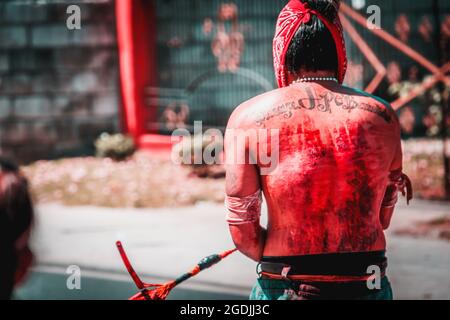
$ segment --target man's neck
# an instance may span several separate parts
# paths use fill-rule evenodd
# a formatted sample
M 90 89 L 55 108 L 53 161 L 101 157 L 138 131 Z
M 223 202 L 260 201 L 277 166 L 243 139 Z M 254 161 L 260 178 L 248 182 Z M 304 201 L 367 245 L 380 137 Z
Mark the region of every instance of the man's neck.
M 335 78 L 336 74 L 332 71 L 319 70 L 317 71 L 307 71 L 301 70 L 303 71 L 300 71 L 295 74 L 289 74 L 288 78 L 289 82 L 290 83 L 303 78 Z

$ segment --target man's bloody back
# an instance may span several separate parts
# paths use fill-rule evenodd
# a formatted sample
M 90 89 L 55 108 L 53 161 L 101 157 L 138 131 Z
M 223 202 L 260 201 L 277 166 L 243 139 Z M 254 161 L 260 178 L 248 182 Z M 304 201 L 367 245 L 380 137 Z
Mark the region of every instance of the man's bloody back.
M 262 183 L 269 210 L 269 223 L 264 256 L 276 256 L 348 252 L 377 251 L 385 249 L 385 240 L 380 219 L 380 209 L 391 172 L 401 168 L 401 154 L 399 125 L 395 113 L 385 104 L 369 96 L 335 84 L 327 87 L 317 84 L 296 84 L 288 88 L 277 90 L 265 96 L 262 100 L 271 101 L 270 95 L 283 96 L 275 106 L 267 105 L 262 108 L 258 98 L 247 107 L 255 111 L 257 119 L 254 126 L 280 130 L 278 167 L 269 175 L 261 177 Z

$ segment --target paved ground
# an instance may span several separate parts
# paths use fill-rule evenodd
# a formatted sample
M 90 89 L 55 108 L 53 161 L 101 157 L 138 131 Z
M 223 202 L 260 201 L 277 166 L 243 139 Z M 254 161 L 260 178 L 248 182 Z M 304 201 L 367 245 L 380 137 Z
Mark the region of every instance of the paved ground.
M 57 268 L 46 268 L 45 272 L 37 271 L 32 273 L 26 285 L 17 290 L 14 299 L 25 300 L 31 300 L 35 299 L 44 300 L 125 300 L 136 293 L 136 288 L 127 275 L 107 272 L 96 272 L 83 270 L 83 275 L 81 285 L 81 290 L 67 290 L 66 284 L 67 276 L 64 271 Z M 184 287 L 175 289 L 169 296 L 169 300 L 246 300 L 247 296 L 243 295 L 204 290 L 197 288 L 188 288 Z
M 174 277 L 187 270 L 203 256 L 233 247 L 223 217 L 223 206 L 204 202 L 194 207 L 175 209 L 107 209 L 92 207 L 66 207 L 58 205 L 46 205 L 38 207 L 38 216 L 34 237 L 34 248 L 39 263 L 29 282 L 18 292 L 19 298 L 53 298 L 57 296 L 64 298 L 122 298 L 134 291 L 123 272 L 124 268 L 115 248 L 115 240 L 122 240 L 136 269 L 149 281 L 158 282 Z M 450 299 L 450 243 L 436 240 L 418 239 L 402 236 L 396 236 L 391 230 L 388 234 L 390 264 L 389 273 L 398 299 Z M 239 254 L 235 254 L 211 270 L 205 272 L 182 287 L 174 293 L 173 298 L 211 299 L 222 298 L 241 298 L 247 295 L 255 278 L 255 264 Z M 449 203 L 435 203 L 415 201 L 411 207 L 399 206 L 392 224 L 392 231 L 410 225 L 413 221 L 430 219 L 450 214 Z M 66 292 L 64 270 L 70 265 L 77 265 L 81 267 L 84 286 L 81 292 Z

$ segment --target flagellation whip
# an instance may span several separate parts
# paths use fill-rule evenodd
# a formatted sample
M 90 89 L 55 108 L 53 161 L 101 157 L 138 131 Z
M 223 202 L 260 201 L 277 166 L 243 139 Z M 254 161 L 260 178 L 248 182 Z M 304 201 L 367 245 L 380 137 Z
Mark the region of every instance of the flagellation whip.
M 143 282 L 133 268 L 128 258 L 121 242 L 117 240 L 116 245 L 124 264 L 127 270 L 140 292 L 129 299 L 130 300 L 166 300 L 173 288 L 185 281 L 195 276 L 202 271 L 215 265 L 231 254 L 237 251 L 237 249 L 228 250 L 220 254 L 216 254 L 206 257 L 199 262 L 193 269 L 174 280 L 163 284 L 151 284 Z

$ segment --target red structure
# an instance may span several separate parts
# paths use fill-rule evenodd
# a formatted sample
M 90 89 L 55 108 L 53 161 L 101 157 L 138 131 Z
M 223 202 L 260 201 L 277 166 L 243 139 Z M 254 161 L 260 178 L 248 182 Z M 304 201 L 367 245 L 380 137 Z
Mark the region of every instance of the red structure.
M 156 87 L 157 83 L 156 30 L 156 20 L 154 16 L 154 9 L 151 1 L 137 0 L 132 1 L 116 1 L 117 36 L 120 60 L 120 79 L 123 109 L 122 114 L 124 131 L 133 137 L 140 148 L 149 148 L 159 150 L 170 150 L 172 144 L 170 137 L 163 136 L 147 131 L 144 126 L 147 119 L 151 119 L 158 116 L 148 110 L 156 110 L 155 108 L 146 108 L 145 95 L 145 89 L 149 86 Z

